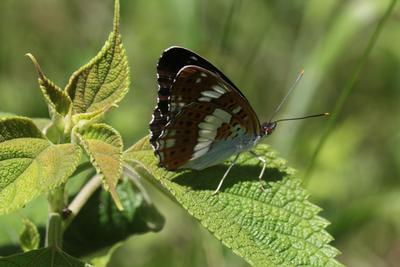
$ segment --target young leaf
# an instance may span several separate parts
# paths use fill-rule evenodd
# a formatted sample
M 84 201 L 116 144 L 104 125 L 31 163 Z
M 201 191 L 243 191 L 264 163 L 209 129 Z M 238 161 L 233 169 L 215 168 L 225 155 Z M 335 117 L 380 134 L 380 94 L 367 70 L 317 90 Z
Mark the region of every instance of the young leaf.
M 68 94 L 56 85 L 45 76 L 41 68 L 36 59 L 32 54 L 28 53 L 27 55 L 32 61 L 37 71 L 39 77 L 38 80 L 40 88 L 47 103 L 51 112 L 51 113 L 60 115 L 61 116 L 65 116 L 69 113 L 72 102 Z
M 40 130 L 35 126 L 32 120 L 20 117 L 0 118 L 0 215 L 12 211 L 21 207 L 40 194 L 47 192 L 64 182 L 73 172 L 79 163 L 81 152 L 79 146 L 71 144 L 54 145 L 44 137 Z
M 40 236 L 37 228 L 35 224 L 33 223 L 28 219 L 23 219 L 23 227 L 24 227 L 20 235 L 20 245 L 23 251 L 26 252 L 31 250 L 38 249 L 40 240 Z
M 301 187 L 301 181 L 293 176 L 293 170 L 287 167 L 283 160 L 279 158 L 264 145 L 258 146 L 257 153 L 266 156 L 269 164 L 264 177 L 268 182 L 264 193 L 261 189 L 257 178 L 261 169 L 260 164 L 257 159 L 248 154 L 241 155 L 237 164 L 230 173 L 220 193 L 216 195 L 212 195 L 227 166 L 216 166 L 203 171 L 192 171 L 170 172 L 157 167 L 157 160 L 147 138 L 140 141 L 123 154 L 125 161 L 143 175 L 164 188 L 193 216 L 217 238 L 252 265 L 259 266 L 341 266 L 334 258 L 339 252 L 328 244 L 333 238 L 325 231 L 328 222 L 316 214 L 321 210 L 307 200 L 308 195 Z
M 16 254 L 8 257 L 0 258 L 0 266 L 17 266 L 15 267 L 24 266 L 33 266 L 59 267 L 63 266 L 74 267 L 91 267 L 92 265 L 83 262 L 69 255 L 57 248 L 47 247 L 49 248 L 38 249 L 40 250 L 33 250 L 26 253 Z
M 116 130 L 106 124 L 93 124 L 85 127 L 79 131 L 78 135 L 85 150 L 90 157 L 91 161 L 97 172 L 102 174 L 104 177 L 104 181 L 105 187 L 111 194 L 117 207 L 122 211 L 123 208 L 115 188 L 122 174 L 122 155 L 123 145 L 121 136 Z
M 112 199 L 108 193 L 100 189 L 93 194 L 65 232 L 63 242 L 65 251 L 76 256 L 83 256 L 110 246 L 126 239 L 131 235 L 160 231 L 164 224 L 164 218 L 154 206 L 153 204 L 148 202 L 144 196 L 134 184 L 129 179 L 125 178 L 117 185 L 117 191 L 120 196 L 124 211 L 119 211 L 113 203 Z
M 121 36 L 119 32 L 119 1 L 117 0 L 115 2 L 114 27 L 101 51 L 87 64 L 78 70 L 72 75 L 66 88 L 66 90 L 73 102 L 72 109 L 74 122 L 81 120 L 83 115 L 87 120 L 92 116 L 97 116 L 101 113 L 103 113 L 120 101 L 128 91 L 129 81 L 129 70 L 126 53 L 122 43 Z

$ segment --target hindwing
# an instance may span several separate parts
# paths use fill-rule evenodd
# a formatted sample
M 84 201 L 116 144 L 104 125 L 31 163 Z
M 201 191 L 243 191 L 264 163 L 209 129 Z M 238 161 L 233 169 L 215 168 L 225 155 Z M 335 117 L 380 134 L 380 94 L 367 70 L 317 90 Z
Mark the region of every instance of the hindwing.
M 255 138 L 261 134 L 260 123 L 255 113 L 248 102 L 238 90 L 228 82 L 223 79 L 216 73 L 195 65 L 190 65 L 182 68 L 176 76 L 169 90 L 167 120 L 155 139 L 153 134 L 152 143 L 161 165 L 170 170 L 174 170 L 181 167 L 190 161 L 198 160 L 212 149 L 218 149 L 217 144 L 222 141 L 233 140 L 239 145 L 244 139 Z M 221 156 L 226 156 L 221 152 Z

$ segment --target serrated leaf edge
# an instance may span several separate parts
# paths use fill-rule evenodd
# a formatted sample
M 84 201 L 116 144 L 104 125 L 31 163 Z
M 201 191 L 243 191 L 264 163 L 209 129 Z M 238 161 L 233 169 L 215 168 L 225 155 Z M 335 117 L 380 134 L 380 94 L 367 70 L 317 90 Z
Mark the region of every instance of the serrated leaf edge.
M 117 45 L 123 51 L 121 59 L 124 65 L 121 67 L 127 69 L 126 85 L 123 91 L 117 96 L 113 102 L 101 109 L 90 112 L 78 113 L 73 113 L 73 117 L 75 121 L 79 119 L 79 115 L 85 115 L 85 117 L 89 118 L 92 116 L 97 116 L 101 113 L 104 113 L 111 108 L 120 102 L 125 96 L 129 90 L 130 82 L 130 68 L 128 62 L 127 54 L 122 42 L 122 37 L 119 32 L 120 22 L 119 24 L 120 16 L 120 7 L 119 0 L 115 0 L 114 10 L 113 31 L 109 35 L 105 43 L 101 49 L 94 58 L 93 58 L 87 63 L 72 74 L 65 88 L 65 92 L 69 95 L 70 89 L 74 83 L 75 79 L 78 79 L 79 75 L 88 69 L 89 69 L 101 59 L 107 50 L 108 50 L 112 47 L 114 55 Z M 116 45 L 112 46 L 113 42 Z
M 116 205 L 119 210 L 123 210 L 123 206 L 116 190 L 116 185 L 118 181 L 122 177 L 123 163 L 123 147 L 122 138 L 118 131 L 108 125 L 104 123 L 100 123 L 98 124 L 94 124 L 86 127 L 103 127 L 111 132 L 116 135 L 121 142 L 121 152 L 119 156 L 120 168 L 120 175 L 115 185 L 111 186 L 107 183 L 108 178 L 104 175 L 101 168 L 93 156 L 89 148 L 89 145 L 87 141 L 80 132 L 79 128 L 75 131 L 83 148 L 89 156 L 91 162 L 97 173 L 102 175 L 103 183 L 103 187 L 108 191 L 109 191 Z
M 31 53 L 27 53 L 26 55 L 32 62 L 33 63 L 38 75 L 38 80 L 39 86 L 46 101 L 46 102 L 53 113 L 57 114 L 62 117 L 66 116 L 67 114 L 71 112 L 72 105 L 72 101 L 67 93 L 58 86 L 48 78 L 44 74 L 37 60 Z M 48 83 L 57 93 L 61 95 L 68 104 L 68 110 L 66 113 L 62 113 L 58 111 L 56 105 L 51 99 L 48 94 L 45 86 L 44 83 Z
M 130 152 L 136 153 L 134 152 L 147 151 L 144 147 L 146 144 L 146 136 L 124 152 L 124 162 L 138 164 L 140 168 L 135 170 L 153 183 L 157 182 L 162 185 L 162 192 L 168 191 L 168 195 L 173 196 L 173 200 L 183 207 L 188 213 L 198 221 L 219 240 L 236 254 L 244 259 L 249 263 L 255 266 L 253 262 L 244 254 L 243 254 L 238 250 L 233 248 L 223 239 L 213 231 L 209 229 L 208 225 L 197 217 L 189 208 L 186 204 L 179 202 L 176 198 L 176 192 L 167 188 L 166 182 L 173 182 L 168 179 L 163 179 L 168 177 L 168 171 L 161 170 L 162 174 L 158 180 L 153 174 L 157 174 L 158 169 L 157 165 L 154 173 L 142 162 L 138 159 L 126 159 L 125 156 Z M 319 225 L 320 229 L 324 230 L 324 234 L 327 239 L 324 240 L 324 244 L 319 248 L 312 244 L 311 245 L 319 250 L 326 256 L 330 263 L 335 265 L 333 266 L 344 266 L 335 259 L 340 253 L 340 251 L 328 243 L 335 239 L 324 229 L 331 223 L 318 215 L 322 209 L 308 200 L 309 195 L 304 188 L 300 187 L 301 191 L 305 193 L 304 204 L 314 208 L 312 218 L 314 222 L 321 222 L 324 226 Z M 277 167 L 286 171 L 288 175 L 288 179 L 295 179 L 299 186 L 301 185 L 301 180 L 293 176 L 295 170 L 284 163 L 286 161 L 282 159 L 278 161 Z M 323 248 L 325 247 L 329 247 L 331 254 L 326 254 Z M 270 151 L 267 156 L 276 157 L 276 153 Z M 145 174 L 141 171 L 147 172 Z M 308 243 L 310 241 L 304 240 Z

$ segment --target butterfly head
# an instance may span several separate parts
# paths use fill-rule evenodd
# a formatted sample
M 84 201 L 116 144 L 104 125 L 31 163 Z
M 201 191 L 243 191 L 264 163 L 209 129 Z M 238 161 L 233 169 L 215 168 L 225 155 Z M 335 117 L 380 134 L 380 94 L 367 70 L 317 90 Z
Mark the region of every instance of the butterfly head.
M 273 122 L 275 121 L 271 122 L 267 122 L 262 124 L 262 129 L 265 136 L 267 136 L 271 134 L 272 134 L 275 129 L 277 125 L 277 122 Z

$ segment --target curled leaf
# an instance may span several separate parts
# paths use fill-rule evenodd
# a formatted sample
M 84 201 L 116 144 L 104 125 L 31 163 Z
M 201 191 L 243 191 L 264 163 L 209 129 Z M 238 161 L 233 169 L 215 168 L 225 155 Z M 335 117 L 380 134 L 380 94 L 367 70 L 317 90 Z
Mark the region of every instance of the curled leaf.
M 72 103 L 70 98 L 66 92 L 56 85 L 49 79 L 45 76 L 41 68 L 36 59 L 31 53 L 26 54 L 32 61 L 37 71 L 38 75 L 38 81 L 42 92 L 48 105 L 50 110 L 53 114 L 57 114 L 61 116 L 65 116 L 69 113 L 70 109 Z
M 105 189 L 110 192 L 118 208 L 122 211 L 123 207 L 116 191 L 116 186 L 122 174 L 122 155 L 123 145 L 121 136 L 116 130 L 106 124 L 93 124 L 95 125 L 90 125 L 79 131 L 78 135 L 85 150 L 90 157 L 92 163 L 98 173 L 104 175 L 104 181 Z

